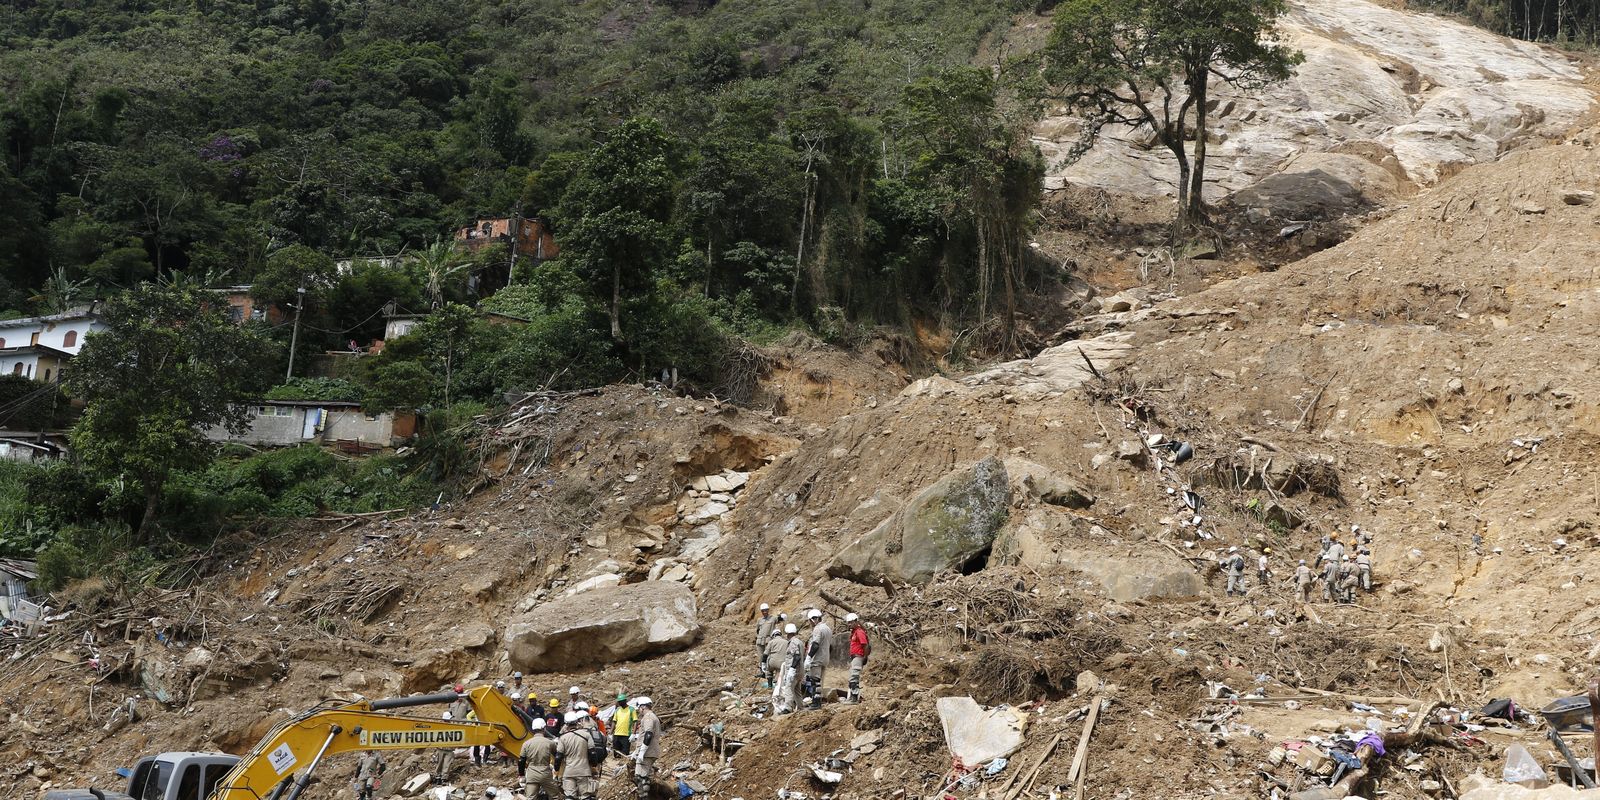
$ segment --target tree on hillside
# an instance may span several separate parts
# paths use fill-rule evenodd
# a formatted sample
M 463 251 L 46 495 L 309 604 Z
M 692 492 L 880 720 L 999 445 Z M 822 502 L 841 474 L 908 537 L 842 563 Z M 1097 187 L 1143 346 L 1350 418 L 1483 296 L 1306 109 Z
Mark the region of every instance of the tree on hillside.
M 444 305 L 446 298 L 446 291 L 463 272 L 467 266 L 467 257 L 456 250 L 453 241 L 437 238 L 428 246 L 413 252 L 407 260 L 407 266 L 421 285 L 430 304 L 430 308 L 437 309 Z
M 139 487 L 145 500 L 138 536 L 149 541 L 167 477 L 176 470 L 197 468 L 208 462 L 214 452 L 203 431 L 218 424 L 240 433 L 247 427 L 248 409 L 240 403 L 262 388 L 260 363 L 267 357 L 268 343 L 249 329 L 233 325 L 195 289 L 147 284 L 109 300 L 102 312 L 107 329 L 91 335 L 65 371 L 65 388 L 87 405 L 71 435 L 72 447 L 87 467 L 113 479 L 123 479 Z
M 1202 214 L 1209 109 L 1208 90 L 1213 80 L 1246 89 L 1286 78 L 1303 56 L 1277 42 L 1273 26 L 1286 7 L 1285 0 L 1068 0 L 1056 8 L 1053 31 L 1044 52 L 1044 77 L 1052 87 L 1051 94 L 1085 117 L 1085 135 L 1079 150 L 1086 149 L 1106 123 L 1150 130 L 1155 142 L 1169 149 L 1179 164 L 1177 227 L 1184 229 Z M 1193 139 L 1192 161 L 1187 147 Z
M 990 319 L 991 295 L 998 281 L 1003 309 L 1001 321 L 1007 349 L 1011 344 L 1023 258 L 1039 196 L 1044 164 L 1028 137 L 1031 120 L 1021 114 L 1007 114 L 999 98 L 999 87 L 990 70 L 964 66 L 947 69 L 906 86 L 901 109 L 913 159 L 913 173 L 925 182 L 944 219 L 970 227 L 976 250 L 976 301 L 979 321 Z M 955 295 L 951 263 L 957 259 L 945 258 L 940 282 L 947 297 Z
M 670 161 L 671 141 L 659 122 L 648 118 L 635 118 L 618 127 L 603 144 L 589 154 L 570 183 L 560 208 L 560 219 L 565 222 L 561 260 L 570 263 L 573 271 L 584 277 L 596 297 L 606 304 L 613 340 L 622 339 L 621 312 L 624 292 L 650 286 L 653 270 L 664 257 L 669 241 L 669 224 L 674 202 L 674 175 Z
M 304 245 L 294 244 L 276 251 L 267 258 L 265 266 L 254 278 L 251 288 L 252 297 L 263 303 L 285 306 L 298 302 L 298 291 L 303 288 L 309 297 L 319 299 L 333 288 L 339 279 L 333 258 Z

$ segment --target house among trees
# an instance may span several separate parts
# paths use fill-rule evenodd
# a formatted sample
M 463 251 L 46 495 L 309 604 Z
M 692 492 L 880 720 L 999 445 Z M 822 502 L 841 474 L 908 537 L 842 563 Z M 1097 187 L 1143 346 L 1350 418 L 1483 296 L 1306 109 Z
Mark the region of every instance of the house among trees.
M 36 561 L 6 558 L 0 560 L 0 620 L 22 624 L 38 622 L 43 616 L 45 609 L 29 600 L 28 585 L 39 577 Z
M 470 225 L 458 229 L 453 236 L 457 246 L 470 253 L 492 244 L 503 243 L 510 245 L 512 258 L 527 257 L 542 261 L 556 257 L 559 251 L 548 225 L 541 218 L 526 218 L 519 215 L 505 218 L 482 218 Z
M 279 324 L 287 319 L 287 313 L 277 305 L 261 303 L 251 294 L 252 286 L 247 284 L 214 288 L 211 291 L 223 299 L 226 306 L 225 313 L 232 322 L 241 325 L 249 321 L 262 321 L 272 324 Z
M 370 266 L 385 269 L 397 269 L 402 265 L 400 256 L 382 255 L 350 255 L 334 258 L 336 273 L 342 276 L 349 274 L 359 267 L 366 267 Z
M 59 381 L 61 366 L 79 351 L 86 335 L 106 327 L 91 305 L 58 314 L 0 321 L 0 374 L 18 375 L 43 382 Z
M 223 425 L 212 426 L 204 432 L 207 439 L 217 442 L 232 442 L 265 447 L 295 446 L 305 443 L 329 445 L 355 453 L 397 446 L 415 434 L 416 420 L 414 413 L 388 411 L 370 414 L 364 411 L 359 402 L 315 400 L 258 400 L 249 405 L 249 429 L 241 434 L 232 433 Z

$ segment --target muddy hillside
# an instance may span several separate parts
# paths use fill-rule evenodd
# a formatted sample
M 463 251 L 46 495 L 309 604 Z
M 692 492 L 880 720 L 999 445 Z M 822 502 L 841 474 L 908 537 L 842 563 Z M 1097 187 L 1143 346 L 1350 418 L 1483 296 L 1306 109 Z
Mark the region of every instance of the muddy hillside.
M 1559 54 L 1367 2 L 1304 2 L 1289 21 L 1313 74 L 1237 109 L 1236 141 L 1287 142 L 1259 119 L 1296 133 L 1276 162 L 1342 164 L 1368 187 L 1341 243 L 1268 268 L 1260 250 L 1195 253 L 1139 275 L 1136 224 L 1083 270 L 1106 280 L 1069 299 L 1077 318 L 1031 358 L 959 370 L 891 346 L 852 355 L 798 340 L 771 351 L 757 402 L 745 407 L 646 385 L 524 396 L 475 422 L 476 479 L 463 500 L 434 509 L 321 519 L 248 542 L 189 591 L 73 589 L 45 636 L 5 642 L 0 685 L 10 723 L 0 740 L 0 792 L 19 798 L 66 786 L 121 787 L 116 770 L 161 751 L 246 752 L 274 726 L 321 703 L 404 696 L 525 676 L 542 706 L 574 687 L 603 707 L 620 693 L 651 697 L 665 728 L 653 797 L 755 798 L 1474 798 L 1542 796 L 1505 783 L 1507 764 L 1533 763 L 1551 784 L 1575 779 L 1537 713 L 1502 720 L 1482 711 L 1499 698 L 1531 711 L 1585 690 L 1600 652 L 1600 592 L 1586 578 L 1600 567 L 1600 276 L 1600 129 L 1583 127 L 1591 96 L 1578 66 Z M 754 643 L 761 604 L 799 624 L 817 608 L 835 631 L 817 708 L 786 713 L 763 678 Z M 394 751 L 377 796 L 482 797 L 488 787 L 517 788 L 510 761 L 471 765 L 464 750 L 433 787 L 434 753 Z M 340 755 L 318 771 L 305 797 L 353 799 L 354 755 Z M 849 702 L 848 614 L 858 615 L 873 645 L 857 702 Z M 626 762 L 613 756 L 602 769 L 601 797 L 635 797 Z M 1073 170 L 1144 169 L 1117 143 Z M 1242 143 L 1230 193 L 1284 173 L 1246 160 Z M 1327 585 L 1320 558 L 1335 535 L 1351 569 Z M 1302 559 L 1315 577 L 1302 601 L 1295 574 Z M 1362 105 L 1369 113 L 1342 119 L 1329 104 Z M 1568 737 L 1576 757 L 1593 756 L 1587 736 Z M 1116 209 L 1154 201 L 1118 194 Z

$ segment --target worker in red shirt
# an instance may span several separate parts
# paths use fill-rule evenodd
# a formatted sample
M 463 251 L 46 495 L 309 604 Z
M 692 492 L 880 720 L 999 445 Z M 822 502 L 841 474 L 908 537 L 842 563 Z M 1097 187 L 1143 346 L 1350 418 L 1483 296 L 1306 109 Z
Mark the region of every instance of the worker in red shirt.
M 845 703 L 857 703 L 861 701 L 860 679 L 871 652 L 871 644 L 868 635 L 857 614 L 852 612 L 845 616 L 845 623 L 852 626 L 849 638 L 850 668 L 848 694 Z

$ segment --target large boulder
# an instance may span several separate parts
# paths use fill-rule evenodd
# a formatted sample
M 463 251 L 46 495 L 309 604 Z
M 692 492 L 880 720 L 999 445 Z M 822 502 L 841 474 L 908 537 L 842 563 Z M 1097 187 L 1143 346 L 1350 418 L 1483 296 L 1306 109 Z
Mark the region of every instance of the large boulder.
M 840 552 L 827 569 L 830 575 L 868 584 L 901 583 L 924 583 L 943 570 L 962 568 L 989 552 L 996 534 L 1008 518 L 1012 492 L 1004 462 L 992 457 L 951 472 L 918 494 L 903 508 Z
M 1013 457 L 1005 459 L 1005 466 L 1015 492 L 1030 500 L 1036 500 L 1045 504 L 1075 509 L 1085 509 L 1094 503 L 1095 498 L 1091 491 L 1080 482 L 1072 478 L 1058 474 L 1047 467 L 1026 459 Z
M 1205 592 L 1205 585 L 1191 567 L 1167 555 L 1158 553 L 1146 553 L 1143 557 L 1125 558 L 1085 556 L 1070 565 L 1075 568 L 1098 579 L 1103 590 L 1110 599 L 1120 602 L 1161 599 L 1186 599 L 1202 596 Z
M 701 632 L 694 593 L 684 584 L 648 580 L 642 583 L 603 587 L 544 603 L 515 618 L 506 628 L 504 638 L 513 669 L 529 672 L 565 671 L 686 649 L 697 641 Z

